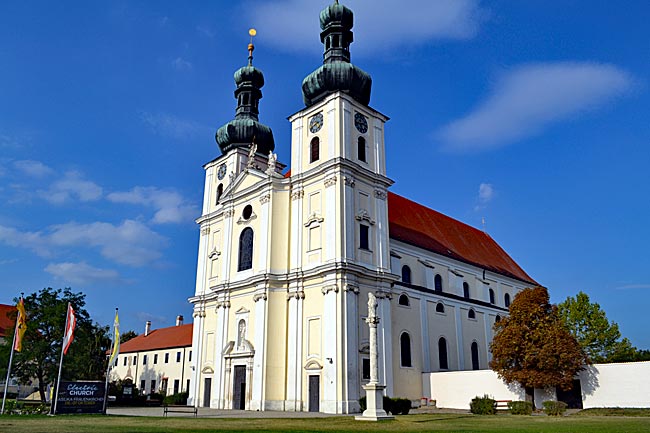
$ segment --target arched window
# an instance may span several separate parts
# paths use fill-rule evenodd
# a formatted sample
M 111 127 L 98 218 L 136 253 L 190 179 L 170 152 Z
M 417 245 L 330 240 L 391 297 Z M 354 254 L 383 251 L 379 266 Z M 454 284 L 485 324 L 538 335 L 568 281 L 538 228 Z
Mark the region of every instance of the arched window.
M 237 343 L 237 347 L 241 349 L 243 346 L 243 341 L 245 340 L 246 336 L 246 323 L 244 319 L 241 319 L 238 323 L 238 332 Z
M 326 50 L 329 50 L 330 48 L 330 38 L 332 37 L 327 37 L 325 43 L 326 41 L 326 47 L 325 45 Z
M 470 309 L 468 313 L 468 318 L 471 319 L 476 319 L 476 314 L 474 310 L 472 309 Z
M 366 143 L 365 138 L 359 136 L 357 145 L 358 159 L 363 162 L 366 162 Z
M 249 227 L 243 230 L 240 235 L 239 242 L 239 252 L 238 271 L 248 270 L 252 268 L 253 249 L 253 230 Z
M 441 369 L 448 369 L 447 343 L 445 338 L 441 337 L 438 342 L 439 365 L 440 370 Z
M 314 137 L 311 141 L 310 146 L 310 163 L 312 163 L 318 160 L 319 160 L 319 139 L 318 137 Z
M 410 304 L 408 296 L 405 294 L 401 294 L 398 299 L 398 304 L 404 306 L 409 306 Z
M 464 298 L 468 299 L 470 298 L 469 285 L 467 282 L 463 282 L 463 294 Z
M 504 302 L 506 307 L 508 308 L 510 305 L 510 296 L 507 292 L 504 296 Z
M 495 304 L 495 294 L 494 290 L 490 288 L 489 291 L 489 299 L 491 304 Z
M 402 268 L 401 272 L 402 276 L 402 282 L 409 284 L 411 284 L 411 270 L 409 266 L 405 265 Z
M 216 197 L 216 203 L 214 204 L 219 204 L 221 197 L 223 193 L 223 184 L 219 184 L 217 188 Z
M 442 302 L 438 302 L 436 305 L 436 312 L 439 313 L 443 313 L 445 312 L 445 308 L 443 303 Z
M 443 291 L 442 284 L 442 278 L 440 274 L 436 274 L 435 278 L 434 279 L 434 290 L 438 292 L 442 292 Z
M 407 332 L 403 332 L 400 337 L 400 358 L 402 367 L 412 367 L 411 356 L 410 336 Z
M 495 319 L 495 323 L 500 321 L 501 319 L 500 315 L 497 315 Z
M 472 369 L 475 370 L 479 370 L 480 368 L 479 361 L 479 357 L 478 344 L 474 341 L 471 345 L 471 349 Z

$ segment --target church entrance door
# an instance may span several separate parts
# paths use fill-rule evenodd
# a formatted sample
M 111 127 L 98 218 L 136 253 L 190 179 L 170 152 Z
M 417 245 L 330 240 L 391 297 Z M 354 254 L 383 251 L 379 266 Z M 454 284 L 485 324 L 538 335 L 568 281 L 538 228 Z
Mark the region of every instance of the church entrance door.
M 320 398 L 319 394 L 320 390 L 320 376 L 316 375 L 309 375 L 309 412 L 319 412 L 319 406 Z
M 233 399 L 233 409 L 245 410 L 246 383 L 246 366 L 235 366 L 234 369 Z
M 203 407 L 210 407 L 211 391 L 211 378 L 205 378 L 204 381 L 204 392 L 203 403 Z

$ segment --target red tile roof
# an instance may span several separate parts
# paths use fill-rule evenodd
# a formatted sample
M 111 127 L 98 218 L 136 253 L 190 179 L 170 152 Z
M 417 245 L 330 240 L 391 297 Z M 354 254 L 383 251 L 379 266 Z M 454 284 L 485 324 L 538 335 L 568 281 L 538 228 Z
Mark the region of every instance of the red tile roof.
M 120 345 L 120 353 L 129 353 L 142 351 L 157 350 L 171 348 L 183 347 L 192 345 L 192 340 L 193 324 L 184 324 L 186 325 L 175 326 L 152 330 L 146 337 L 142 334 Z
M 389 231 L 391 238 L 497 273 L 517 279 L 527 283 L 537 284 L 488 234 L 454 219 L 393 193 L 389 192 L 388 197 Z
M 15 316 L 11 316 L 13 312 L 15 315 L 16 308 L 14 305 L 10 305 L 0 304 L 0 338 L 1 338 L 8 334 L 12 334 L 12 332 L 15 326 Z

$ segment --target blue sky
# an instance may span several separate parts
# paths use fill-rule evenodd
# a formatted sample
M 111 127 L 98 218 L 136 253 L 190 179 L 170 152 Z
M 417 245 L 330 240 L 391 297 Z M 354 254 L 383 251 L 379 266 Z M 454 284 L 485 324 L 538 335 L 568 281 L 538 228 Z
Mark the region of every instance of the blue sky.
M 246 63 L 249 27 L 258 28 L 254 64 L 266 73 L 260 120 L 273 128 L 279 161 L 290 161 L 290 131 L 286 117 L 302 108 L 300 81 L 322 62 L 317 13 L 328 1 L 271 0 L 267 1 L 1 2 L 0 13 L 0 303 L 10 303 L 18 293 L 70 286 L 87 294 L 88 309 L 99 323 L 111 324 L 114 306 L 120 308 L 123 329 L 143 330 L 145 319 L 157 327 L 172 325 L 177 313 L 192 317 L 187 299 L 194 291 L 198 232 L 193 219 L 199 215 L 203 185 L 202 164 L 220 155 L 213 132 L 235 115 L 233 72 Z M 597 0 L 543 1 L 404 0 L 400 1 L 345 1 L 356 14 L 351 60 L 373 76 L 372 106 L 390 117 L 386 132 L 388 175 L 396 181 L 391 190 L 479 228 L 484 217 L 487 230 L 533 278 L 549 288 L 555 303 L 584 290 L 639 348 L 650 348 L 645 318 L 650 301 L 650 169 L 650 93 L 650 3 L 644 0 L 625 2 L 625 6 Z

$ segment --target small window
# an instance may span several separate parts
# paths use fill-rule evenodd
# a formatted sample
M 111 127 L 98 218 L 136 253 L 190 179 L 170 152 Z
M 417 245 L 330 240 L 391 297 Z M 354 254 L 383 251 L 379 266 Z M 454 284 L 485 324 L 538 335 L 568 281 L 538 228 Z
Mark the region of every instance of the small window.
M 127 364 L 127 358 L 129 358 L 125 356 L 123 362 L 123 366 L 126 366 Z
M 398 299 L 398 304 L 404 306 L 409 306 L 410 304 L 408 296 L 405 294 L 401 294 Z
M 154 393 L 156 390 L 156 380 L 154 379 L 155 380 L 151 380 L 151 393 Z
M 310 146 L 310 163 L 312 163 L 318 160 L 319 160 L 319 139 L 318 137 L 314 137 L 311 141 Z
M 188 362 L 191 362 L 192 358 L 192 352 L 190 349 L 188 356 Z
M 169 353 L 165 353 L 165 357 L 164 362 L 167 363 L 169 362 Z
M 158 360 L 158 354 L 154 354 L 153 363 L 153 364 L 157 364 Z
M 363 162 L 366 162 L 366 143 L 365 138 L 359 136 L 357 146 L 358 159 Z
M 438 302 L 436 305 L 436 312 L 439 313 L 443 313 L 445 312 L 445 308 L 443 303 L 442 302 Z
M 434 279 L 434 287 L 435 291 L 440 292 L 444 291 L 443 290 L 442 285 L 442 278 L 440 274 L 436 274 L 435 278 Z
M 402 276 L 402 282 L 409 284 L 411 284 L 411 270 L 409 266 L 405 265 L 402 268 L 401 272 Z
M 472 369 L 475 370 L 479 370 L 480 368 L 479 359 L 479 355 L 478 344 L 474 341 L 471 346 L 471 351 Z
M 217 188 L 216 196 L 216 200 L 215 204 L 219 204 L 221 198 L 223 193 L 223 184 L 219 184 Z
M 400 358 L 402 367 L 412 367 L 411 354 L 410 338 L 409 333 L 405 332 L 400 335 Z
M 472 309 L 470 309 L 468 313 L 468 318 L 471 319 L 476 319 L 476 314 L 474 310 Z
M 146 365 L 147 363 L 147 355 L 143 355 L 143 365 Z
M 504 303 L 507 308 L 510 306 L 510 296 L 507 292 L 504 296 Z
M 465 299 L 470 299 L 470 296 L 469 285 L 467 282 L 463 282 L 463 295 Z
M 240 236 L 238 271 L 248 270 L 252 268 L 253 249 L 253 231 L 249 226 L 241 232 Z
M 490 288 L 489 291 L 489 296 L 490 302 L 491 304 L 495 304 L 495 294 L 494 290 Z
M 360 249 L 369 250 L 369 226 L 368 226 L 364 224 L 360 224 L 360 234 L 359 247 Z
M 495 319 L 495 323 L 500 321 L 501 319 L 500 315 L 497 315 Z
M 252 214 L 252 206 L 250 205 L 246 205 L 243 210 L 242 215 L 243 219 L 246 220 L 250 219 L 250 218 Z
M 181 360 L 181 353 L 179 350 L 176 355 L 176 362 L 180 362 Z
M 133 365 L 136 365 L 137 361 L 137 355 L 134 355 L 133 358 Z
M 140 386 L 141 385 L 140 389 L 141 393 L 146 393 L 145 390 L 146 385 L 146 381 L 145 380 L 141 380 Z
M 362 361 L 362 379 L 365 380 L 370 380 L 370 360 L 367 358 L 363 358 Z
M 441 370 L 447 370 L 448 368 L 447 344 L 445 337 L 441 337 L 438 342 L 439 365 L 439 366 Z
M 190 384 L 190 379 L 187 379 L 186 384 L 186 391 L 189 392 Z

